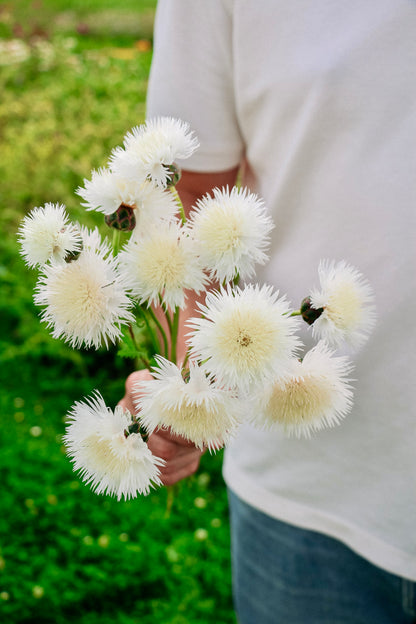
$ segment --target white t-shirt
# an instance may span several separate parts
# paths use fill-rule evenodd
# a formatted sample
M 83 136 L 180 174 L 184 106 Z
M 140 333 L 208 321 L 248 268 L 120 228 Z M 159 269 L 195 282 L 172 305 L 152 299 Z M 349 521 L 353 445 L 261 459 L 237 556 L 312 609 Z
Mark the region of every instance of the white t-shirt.
M 312 286 L 317 286 L 317 267 L 320 259 L 345 260 L 363 272 L 375 290 L 378 315 L 377 327 L 365 347 L 355 357 L 355 408 L 341 425 L 301 440 L 244 426 L 225 454 L 224 475 L 227 484 L 244 500 L 273 517 L 338 538 L 377 566 L 416 581 L 416 394 L 415 390 L 416 252 L 416 3 L 412 0 L 316 0 L 259 0 L 164 0 L 159 3 L 155 31 L 155 50 L 148 95 L 148 116 L 169 115 L 188 121 L 200 140 L 200 147 L 184 165 L 187 169 L 208 172 L 228 169 L 247 159 L 251 173 L 246 180 L 263 198 L 275 221 L 270 262 L 257 270 L 257 282 L 275 285 L 297 308 Z M 304 339 L 310 345 L 310 331 L 305 324 Z

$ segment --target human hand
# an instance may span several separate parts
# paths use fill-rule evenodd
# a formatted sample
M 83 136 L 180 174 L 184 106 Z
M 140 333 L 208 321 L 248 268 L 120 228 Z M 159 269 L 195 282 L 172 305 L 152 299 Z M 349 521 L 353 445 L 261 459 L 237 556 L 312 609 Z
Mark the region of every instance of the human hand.
M 168 430 L 162 429 L 158 429 L 148 437 L 148 447 L 154 455 L 165 460 L 166 464 L 160 468 L 161 480 L 164 485 L 170 486 L 187 477 L 195 473 L 198 469 L 202 451 L 191 442 L 180 436 L 176 436 Z M 133 414 L 137 411 L 134 405 L 133 397 L 137 394 L 137 387 L 141 381 L 147 380 L 152 378 L 150 372 L 146 369 L 134 372 L 126 379 L 125 390 L 125 395 L 118 404 L 128 410 Z

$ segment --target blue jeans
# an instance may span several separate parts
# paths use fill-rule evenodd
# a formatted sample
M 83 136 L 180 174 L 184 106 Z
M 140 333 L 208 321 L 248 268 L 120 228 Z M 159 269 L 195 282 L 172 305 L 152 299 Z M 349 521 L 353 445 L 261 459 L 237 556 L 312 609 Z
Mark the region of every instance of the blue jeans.
M 368 562 L 340 542 L 320 533 L 301 529 L 276 520 L 246 504 L 229 490 L 231 528 L 234 603 L 239 624 L 411 624 L 416 622 L 416 583 L 388 573 Z

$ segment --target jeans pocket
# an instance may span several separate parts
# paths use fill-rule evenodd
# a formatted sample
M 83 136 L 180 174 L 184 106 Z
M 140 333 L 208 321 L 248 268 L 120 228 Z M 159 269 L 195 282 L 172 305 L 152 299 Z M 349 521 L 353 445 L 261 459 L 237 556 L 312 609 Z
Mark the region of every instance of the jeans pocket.
M 406 579 L 402 579 L 402 605 L 404 613 L 409 616 L 416 617 L 416 583 Z

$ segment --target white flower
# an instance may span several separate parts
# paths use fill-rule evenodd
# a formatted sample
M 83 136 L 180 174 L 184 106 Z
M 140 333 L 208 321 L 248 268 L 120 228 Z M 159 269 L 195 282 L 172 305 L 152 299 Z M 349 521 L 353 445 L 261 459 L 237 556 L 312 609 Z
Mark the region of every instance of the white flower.
M 82 240 L 83 249 L 93 251 L 105 256 L 109 255 L 112 251 L 112 247 L 107 239 L 103 240 L 99 231 L 97 227 L 91 230 L 81 224 L 79 227 Z
M 114 150 L 110 158 L 110 168 L 127 178 L 138 180 L 149 178 L 157 185 L 166 186 L 169 180 L 169 167 L 178 159 L 187 159 L 195 150 L 199 144 L 186 122 L 169 117 L 161 117 L 149 120 L 144 124 L 131 130 L 124 138 L 124 149 L 119 147 Z
M 253 409 L 255 424 L 269 428 L 281 425 L 288 434 L 294 434 L 298 437 L 303 436 L 309 437 L 312 432 L 338 424 L 351 410 L 353 394 L 348 376 L 351 371 L 352 366 L 347 358 L 343 356 L 336 357 L 322 340 L 304 356 L 303 362 L 293 358 L 292 364 L 285 376 L 275 381 L 258 396 L 259 409 Z
M 79 187 L 76 192 L 86 201 L 82 205 L 89 210 L 95 210 L 106 215 L 112 215 L 122 204 L 133 209 L 138 227 L 146 227 L 150 222 L 163 218 L 170 219 L 177 211 L 176 203 L 171 193 L 155 186 L 147 180 L 138 181 L 124 178 L 110 170 L 102 169 L 92 172 L 91 181 L 84 179 L 84 188 Z
M 313 334 L 318 338 L 322 338 L 332 345 L 338 348 L 344 341 L 354 347 L 359 347 L 365 342 L 375 323 L 375 315 L 372 290 L 369 284 L 357 269 L 349 265 L 344 261 L 336 262 L 321 261 L 318 269 L 320 282 L 321 290 L 313 290 L 310 295 L 311 306 L 315 309 L 323 309 L 322 313 L 312 326 Z
M 146 180 L 137 188 L 135 199 L 135 212 L 137 225 L 134 231 L 136 236 L 140 231 L 149 227 L 154 223 L 162 219 L 167 220 L 171 220 L 179 210 L 172 193 L 154 185 L 150 182 Z
M 64 440 L 68 453 L 74 464 L 74 470 L 79 471 L 84 482 L 91 485 L 96 494 L 116 495 L 119 501 L 122 496 L 127 500 L 141 494 L 147 495 L 152 486 L 161 485 L 159 467 L 164 465 L 164 461 L 153 455 L 139 433 L 132 433 L 127 436 L 128 429 L 133 423 L 132 417 L 129 411 L 117 406 L 114 411 L 107 408 L 101 394 L 97 392 L 84 402 L 76 402 L 68 415 L 68 425 Z
M 136 387 L 137 398 L 136 405 L 140 413 L 140 421 L 151 434 L 158 427 L 169 428 L 175 434 L 190 440 L 202 450 L 205 446 L 212 451 L 221 448 L 235 431 L 242 417 L 242 404 L 235 393 L 221 387 L 195 363 L 190 364 L 188 382 L 184 381 L 180 370 L 176 365 L 161 357 L 156 357 L 158 368 L 153 369 L 154 379 L 139 382 Z
M 44 207 L 35 207 L 23 220 L 18 232 L 21 249 L 20 253 L 24 257 L 26 264 L 30 267 L 43 266 L 49 261 L 53 260 L 57 262 L 63 261 L 69 253 L 78 253 L 81 249 L 81 239 L 78 229 L 68 221 L 68 216 L 63 205 L 46 203 Z
M 178 221 L 167 222 L 161 221 L 151 226 L 142 237 L 131 239 L 119 254 L 120 267 L 132 290 L 133 296 L 137 297 L 140 303 L 159 304 L 159 294 L 167 306 L 172 309 L 178 306 L 183 308 L 185 304 L 185 289 L 189 289 L 199 292 L 204 289 L 207 279 L 198 261 L 194 242 L 187 234 L 187 230 L 181 227 Z
M 114 342 L 121 334 L 120 325 L 135 321 L 129 309 L 134 305 L 127 294 L 127 290 L 123 278 L 119 275 L 116 259 L 107 255 L 107 246 L 96 249 L 85 249 L 76 261 L 63 265 L 53 264 L 44 266 L 36 289 L 35 303 L 40 306 L 44 306 L 41 319 L 53 328 L 52 336 L 56 338 L 62 338 L 74 347 L 79 347 L 83 344 L 88 347 L 92 346 L 99 348 L 103 343 L 107 346 L 109 341 Z
M 267 257 L 265 251 L 269 242 L 269 234 L 274 226 L 271 218 L 266 215 L 264 203 L 255 195 L 246 190 L 235 187 L 231 190 L 214 188 L 213 197 L 208 194 L 196 203 L 196 208 L 191 214 L 191 221 L 194 239 L 198 242 L 200 255 L 204 267 L 208 269 L 212 277 L 220 282 L 229 281 L 238 275 L 243 279 L 254 276 L 254 264 L 265 264 Z
M 233 290 L 229 288 L 207 293 L 205 306 L 200 305 L 202 318 L 189 319 L 188 324 L 195 331 L 190 335 L 189 342 L 195 355 L 204 362 L 203 367 L 211 372 L 224 385 L 248 390 L 252 383 L 263 383 L 283 373 L 288 362 L 293 356 L 301 341 L 293 334 L 298 326 L 297 320 L 287 315 L 290 311 L 285 297 L 278 298 L 279 293 L 268 286 L 248 285 L 243 289 L 237 288 Z
M 125 179 L 111 171 L 102 168 L 97 171 L 92 171 L 91 180 L 84 179 L 84 188 L 79 187 L 76 192 L 84 199 L 84 203 L 81 204 L 89 210 L 95 210 L 104 214 L 109 215 L 115 212 L 121 204 L 131 206 L 134 204 L 137 182 Z

